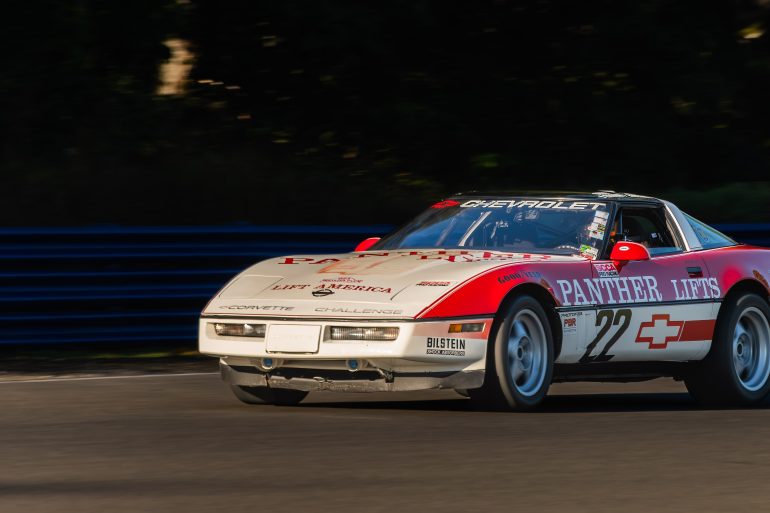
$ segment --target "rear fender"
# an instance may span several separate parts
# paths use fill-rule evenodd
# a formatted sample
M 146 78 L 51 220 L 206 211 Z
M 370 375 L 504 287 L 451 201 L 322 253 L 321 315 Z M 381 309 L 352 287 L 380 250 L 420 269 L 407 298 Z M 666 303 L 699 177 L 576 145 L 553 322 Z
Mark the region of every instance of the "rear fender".
M 721 297 L 725 299 L 734 294 L 744 291 L 750 291 L 767 299 L 770 294 L 770 250 L 744 246 L 737 246 L 733 247 L 709 250 L 700 252 L 711 276 L 715 278 L 721 291 Z

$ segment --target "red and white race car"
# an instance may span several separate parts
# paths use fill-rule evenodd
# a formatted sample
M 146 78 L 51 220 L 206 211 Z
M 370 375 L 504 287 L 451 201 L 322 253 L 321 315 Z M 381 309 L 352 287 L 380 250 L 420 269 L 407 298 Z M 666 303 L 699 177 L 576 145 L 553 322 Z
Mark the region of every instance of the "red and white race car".
M 222 375 L 238 398 L 248 403 L 297 404 L 312 390 L 359 392 L 452 388 L 490 408 L 529 409 L 541 403 L 552 381 L 595 380 L 631 381 L 666 376 L 683 379 L 693 396 L 704 403 L 747 405 L 763 400 L 770 388 L 770 284 L 770 250 L 742 245 L 684 213 L 668 201 L 634 195 L 602 192 L 554 196 L 460 195 L 438 203 L 384 239 L 366 239 L 352 254 L 302 255 L 270 259 L 248 268 L 225 286 L 205 308 L 200 321 L 200 352 L 220 357 Z

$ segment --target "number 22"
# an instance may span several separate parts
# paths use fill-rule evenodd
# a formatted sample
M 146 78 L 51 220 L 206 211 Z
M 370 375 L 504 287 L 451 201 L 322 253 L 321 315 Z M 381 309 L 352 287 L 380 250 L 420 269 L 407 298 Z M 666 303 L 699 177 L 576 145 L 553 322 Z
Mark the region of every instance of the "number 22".
M 607 354 L 610 349 L 625 332 L 628 328 L 630 324 L 632 313 L 630 309 L 621 309 L 617 310 L 600 310 L 597 314 L 595 326 L 601 326 L 596 336 L 588 345 L 584 354 L 579 361 L 580 363 L 603 362 L 610 360 L 615 355 Z M 612 335 L 600 353 L 593 356 L 591 354 L 597 346 L 607 334 L 611 327 L 621 325 L 616 333 Z

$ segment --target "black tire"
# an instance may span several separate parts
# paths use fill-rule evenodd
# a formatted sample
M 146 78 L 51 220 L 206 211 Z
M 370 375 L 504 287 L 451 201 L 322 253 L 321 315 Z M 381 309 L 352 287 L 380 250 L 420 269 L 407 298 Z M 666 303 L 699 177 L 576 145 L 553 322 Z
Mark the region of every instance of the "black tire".
M 764 400 L 770 390 L 770 307 L 765 299 L 755 294 L 746 294 L 726 300 L 723 305 L 716 324 L 712 345 L 708 355 L 704 360 L 692 364 L 692 370 L 685 380 L 686 387 L 692 396 L 702 404 L 712 406 L 746 406 L 756 404 Z
M 280 389 L 265 387 L 249 387 L 245 386 L 231 385 L 231 389 L 236 397 L 243 402 L 247 404 L 269 404 L 283 406 L 294 406 L 298 404 L 307 396 L 308 392 L 286 389 Z
M 468 390 L 473 402 L 485 409 L 526 411 L 537 407 L 546 397 L 553 375 L 554 348 L 551 327 L 545 310 L 539 301 L 529 295 L 521 295 L 504 305 L 498 313 L 489 343 L 484 383 L 481 388 Z M 526 363 L 527 353 L 532 357 L 527 367 Z M 525 335 L 520 334 L 523 326 Z M 534 356 L 537 351 L 540 356 Z M 524 350 L 529 345 L 530 349 Z

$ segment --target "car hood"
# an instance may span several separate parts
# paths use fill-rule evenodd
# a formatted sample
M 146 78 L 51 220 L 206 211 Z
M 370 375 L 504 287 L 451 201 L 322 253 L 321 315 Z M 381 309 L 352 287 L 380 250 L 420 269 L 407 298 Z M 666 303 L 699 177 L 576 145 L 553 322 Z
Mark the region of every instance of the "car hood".
M 431 250 L 427 251 L 375 251 L 334 255 L 293 256 L 272 259 L 261 262 L 244 271 L 227 285 L 206 307 L 203 314 L 280 316 L 343 317 L 412 318 L 460 285 L 490 270 L 504 266 L 547 261 L 551 262 L 584 260 L 580 257 L 510 253 L 494 251 Z

